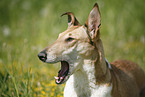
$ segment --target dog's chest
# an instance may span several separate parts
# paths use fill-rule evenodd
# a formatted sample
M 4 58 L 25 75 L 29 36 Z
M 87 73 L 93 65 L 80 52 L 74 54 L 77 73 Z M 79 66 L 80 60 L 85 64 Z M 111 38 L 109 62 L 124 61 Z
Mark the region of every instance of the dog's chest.
M 92 83 L 88 82 L 87 78 L 86 80 L 85 78 L 80 80 L 80 78 L 78 78 L 78 80 L 73 76 L 71 76 L 67 82 L 64 90 L 64 97 L 112 97 L 111 95 L 112 85 L 109 86 L 105 85 L 99 85 L 99 86 Z

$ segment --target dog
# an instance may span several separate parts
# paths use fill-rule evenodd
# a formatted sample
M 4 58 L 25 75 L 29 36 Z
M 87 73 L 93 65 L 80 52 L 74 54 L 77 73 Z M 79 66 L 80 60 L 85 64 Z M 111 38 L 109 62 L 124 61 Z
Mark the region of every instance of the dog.
M 61 62 L 61 68 L 59 72 L 57 77 L 55 77 L 55 80 L 56 84 L 63 84 L 65 81 L 66 83 L 64 90 L 64 97 L 145 97 L 145 74 L 143 70 L 136 64 L 130 61 L 124 60 L 120 60 L 109 63 L 105 57 L 104 53 L 103 46 L 100 36 L 101 17 L 100 14 L 99 8 L 97 3 L 96 3 L 90 13 L 87 20 L 84 25 L 81 25 L 76 18 L 73 13 L 69 12 L 62 14 L 62 16 L 67 15 L 68 17 L 68 26 L 67 30 L 66 30 L 60 34 L 59 35 L 58 39 L 51 45 L 47 47 L 38 54 L 39 59 L 44 62 L 49 63 L 54 63 Z

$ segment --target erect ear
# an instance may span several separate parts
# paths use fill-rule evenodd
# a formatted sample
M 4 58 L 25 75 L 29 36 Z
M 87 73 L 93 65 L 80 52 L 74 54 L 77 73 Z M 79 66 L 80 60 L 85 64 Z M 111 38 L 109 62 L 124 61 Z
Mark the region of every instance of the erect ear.
M 89 15 L 87 20 L 85 24 L 86 28 L 87 26 L 88 33 L 90 36 L 93 41 L 95 38 L 100 38 L 100 37 L 99 33 L 100 35 L 99 29 L 101 25 L 101 18 L 98 5 L 96 2 L 95 4 Z
M 74 14 L 70 12 L 67 12 L 63 14 L 60 16 L 68 15 L 68 28 L 73 25 L 74 26 L 79 26 L 80 24 L 76 18 L 75 18 Z

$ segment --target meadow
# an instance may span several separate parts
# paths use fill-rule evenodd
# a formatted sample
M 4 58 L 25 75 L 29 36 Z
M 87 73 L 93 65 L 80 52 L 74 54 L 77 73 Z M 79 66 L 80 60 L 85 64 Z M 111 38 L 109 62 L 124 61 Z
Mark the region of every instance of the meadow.
M 144 15 L 145 7 L 145 1 L 143 0 L 138 1 L 138 0 L 90 0 L 41 0 L 1 0 L 0 3 L 0 97 L 62 97 L 63 93 L 64 85 L 55 85 L 54 77 L 57 73 L 60 67 L 60 64 L 47 64 L 42 62 L 38 59 L 37 54 L 44 48 L 55 41 L 60 33 L 67 29 L 67 17 L 60 17 L 61 14 L 65 12 L 73 12 L 81 24 L 83 25 L 87 19 L 89 13 L 96 2 L 98 3 L 100 8 L 101 14 L 101 37 L 104 44 L 105 55 L 109 62 L 119 59 L 125 59 L 133 61 L 137 63 L 145 70 L 145 13 Z

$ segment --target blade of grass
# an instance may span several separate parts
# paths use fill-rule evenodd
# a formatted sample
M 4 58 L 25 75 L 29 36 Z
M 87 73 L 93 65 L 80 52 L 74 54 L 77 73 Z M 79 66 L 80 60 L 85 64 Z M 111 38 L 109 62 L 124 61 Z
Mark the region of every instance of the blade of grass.
M 31 67 L 29 71 L 28 69 L 27 78 L 27 97 L 29 94 L 29 87 L 30 75 Z
M 14 84 L 17 96 L 18 97 L 19 97 L 19 94 L 18 89 L 16 84 L 15 79 L 11 74 L 5 65 L 3 64 L 7 72 L 10 76 L 11 77 Z

